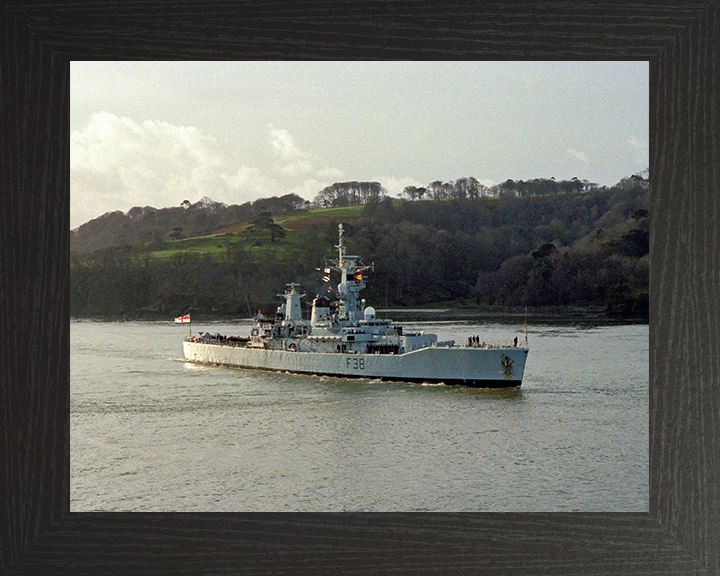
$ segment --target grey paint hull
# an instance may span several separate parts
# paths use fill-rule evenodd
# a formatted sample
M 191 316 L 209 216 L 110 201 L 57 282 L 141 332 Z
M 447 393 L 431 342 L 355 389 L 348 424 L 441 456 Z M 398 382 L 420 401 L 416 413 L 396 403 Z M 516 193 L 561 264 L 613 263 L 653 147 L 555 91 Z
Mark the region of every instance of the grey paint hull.
M 528 349 L 521 348 L 429 347 L 398 355 L 321 352 L 297 352 L 184 341 L 184 357 L 189 361 L 234 366 L 246 368 L 309 374 L 413 382 L 430 382 L 465 385 L 475 387 L 519 387 L 522 381 Z

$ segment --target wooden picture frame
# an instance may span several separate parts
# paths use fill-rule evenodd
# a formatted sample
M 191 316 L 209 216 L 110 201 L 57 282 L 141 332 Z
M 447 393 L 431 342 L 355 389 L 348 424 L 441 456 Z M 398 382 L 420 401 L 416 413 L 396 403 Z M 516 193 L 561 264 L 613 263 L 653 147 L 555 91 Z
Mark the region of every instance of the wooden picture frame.
M 566 3 L 366 2 L 355 1 L 306 3 L 151 0 L 141 4 L 113 1 L 48 4 L 6 0 L 0 8 L 0 174 L 4 201 L 0 216 L 0 332 L 5 340 L 0 361 L 0 572 L 14 574 L 484 574 L 720 574 L 720 416 L 718 333 L 720 268 L 718 189 L 720 162 L 718 98 L 720 82 L 720 12 L 717 0 L 667 4 L 659 1 Z M 129 60 L 251 59 L 648 60 L 651 68 L 651 112 L 650 513 L 433 513 L 313 514 L 69 513 L 69 61 L 94 59 Z

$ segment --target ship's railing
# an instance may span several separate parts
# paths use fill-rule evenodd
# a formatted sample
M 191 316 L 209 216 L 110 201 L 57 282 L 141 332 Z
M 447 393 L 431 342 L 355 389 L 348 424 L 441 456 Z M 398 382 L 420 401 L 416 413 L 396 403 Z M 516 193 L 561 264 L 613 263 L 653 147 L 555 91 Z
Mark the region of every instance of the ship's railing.
M 385 344 L 379 343 L 377 344 L 368 344 L 366 351 L 367 354 L 397 354 L 400 352 L 400 348 L 398 344 Z
M 477 342 L 469 341 L 468 343 L 463 345 L 463 347 L 468 348 L 495 349 L 518 348 L 522 348 L 526 344 L 523 342 L 504 344 L 489 343 L 482 341 Z
M 186 339 L 186 341 L 195 343 L 219 345 L 237 347 L 245 347 L 251 339 L 244 337 L 232 336 L 228 336 L 217 334 L 218 335 L 206 336 L 192 336 Z

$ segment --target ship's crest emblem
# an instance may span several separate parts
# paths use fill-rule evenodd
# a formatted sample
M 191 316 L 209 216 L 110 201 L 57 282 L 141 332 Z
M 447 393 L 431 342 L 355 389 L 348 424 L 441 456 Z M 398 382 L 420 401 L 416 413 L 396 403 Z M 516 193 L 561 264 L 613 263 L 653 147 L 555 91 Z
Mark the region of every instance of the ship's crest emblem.
M 512 374 L 513 360 L 512 360 L 506 356 L 505 356 L 501 364 L 504 370 L 505 375 L 507 376 L 511 376 Z

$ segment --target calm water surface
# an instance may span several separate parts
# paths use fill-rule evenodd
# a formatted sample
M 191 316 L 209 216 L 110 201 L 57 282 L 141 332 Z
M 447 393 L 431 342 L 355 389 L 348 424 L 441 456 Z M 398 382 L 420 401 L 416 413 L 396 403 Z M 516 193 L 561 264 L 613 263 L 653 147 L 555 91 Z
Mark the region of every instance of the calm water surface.
M 166 322 L 78 322 L 71 322 L 71 507 L 72 511 L 648 511 L 648 324 L 530 323 L 529 332 L 530 351 L 522 390 L 480 390 L 440 385 L 419 385 L 284 374 L 195 365 L 184 361 L 181 342 L 189 327 Z M 475 319 L 456 322 L 428 321 L 403 323 L 409 329 L 423 329 L 462 343 L 475 333 L 487 342 L 508 342 L 524 333 L 524 325 Z M 192 324 L 193 331 L 247 334 L 251 324 L 243 322 Z

